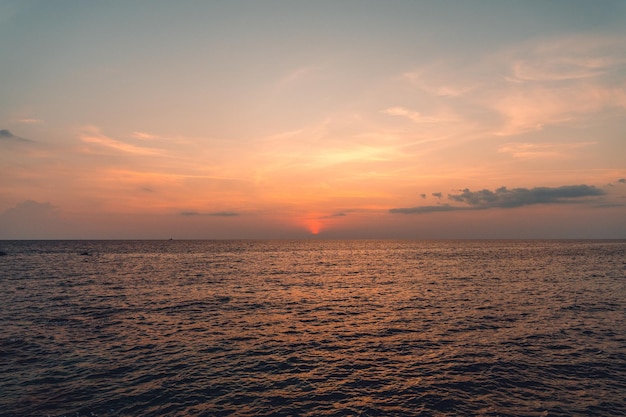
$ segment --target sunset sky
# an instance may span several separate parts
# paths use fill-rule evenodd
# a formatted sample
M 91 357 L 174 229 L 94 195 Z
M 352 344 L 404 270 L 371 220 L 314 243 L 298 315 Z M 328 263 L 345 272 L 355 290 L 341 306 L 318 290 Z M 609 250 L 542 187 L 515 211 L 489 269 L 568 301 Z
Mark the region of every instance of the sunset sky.
M 58 1 L 0 0 L 0 239 L 259 238 L 626 238 L 626 1 L 487 1 L 252 1 Z

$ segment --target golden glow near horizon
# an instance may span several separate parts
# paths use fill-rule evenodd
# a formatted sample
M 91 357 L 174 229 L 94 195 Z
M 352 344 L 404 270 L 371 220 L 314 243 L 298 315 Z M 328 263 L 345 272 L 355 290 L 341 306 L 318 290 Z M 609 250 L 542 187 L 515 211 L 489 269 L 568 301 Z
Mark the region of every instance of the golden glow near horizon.
M 565 1 L 543 3 L 429 2 L 245 2 L 94 4 L 75 1 L 5 1 L 0 6 L 0 86 L 0 238 L 188 238 L 305 237 L 599 237 L 626 238 L 626 3 L 610 0 L 599 4 Z

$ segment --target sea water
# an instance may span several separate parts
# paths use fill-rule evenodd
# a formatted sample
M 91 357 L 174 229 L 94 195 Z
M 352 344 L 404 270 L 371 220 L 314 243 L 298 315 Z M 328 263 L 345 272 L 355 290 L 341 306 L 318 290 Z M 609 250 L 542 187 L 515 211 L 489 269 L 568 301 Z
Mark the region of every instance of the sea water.
M 626 415 L 626 241 L 307 241 L 2 241 L 0 247 L 7 255 L 0 258 L 0 416 L 387 416 L 446 416 L 451 415 L 519 416 Z

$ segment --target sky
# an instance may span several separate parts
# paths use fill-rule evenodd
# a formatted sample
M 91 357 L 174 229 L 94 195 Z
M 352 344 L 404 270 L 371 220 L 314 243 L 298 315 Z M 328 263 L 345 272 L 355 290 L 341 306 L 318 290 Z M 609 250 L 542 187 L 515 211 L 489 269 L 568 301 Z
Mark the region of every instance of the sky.
M 171 239 L 310 238 L 626 238 L 626 0 L 476 1 L 342 0 L 320 1 L 136 1 L 0 0 L 0 239 Z

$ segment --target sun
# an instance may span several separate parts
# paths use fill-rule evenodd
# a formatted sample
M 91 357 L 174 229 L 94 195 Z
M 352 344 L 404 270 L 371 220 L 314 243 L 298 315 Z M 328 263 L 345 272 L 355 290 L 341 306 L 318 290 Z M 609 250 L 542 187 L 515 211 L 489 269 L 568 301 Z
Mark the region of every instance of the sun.
M 322 230 L 324 226 L 323 219 L 320 219 L 320 214 L 310 214 L 300 218 L 299 221 L 300 225 L 307 230 L 310 234 L 314 235 L 318 235 Z
M 311 234 L 316 235 L 320 234 L 321 228 L 321 224 L 318 220 L 314 219 L 309 219 L 311 220 L 307 220 L 306 225 L 307 229 L 309 230 Z

